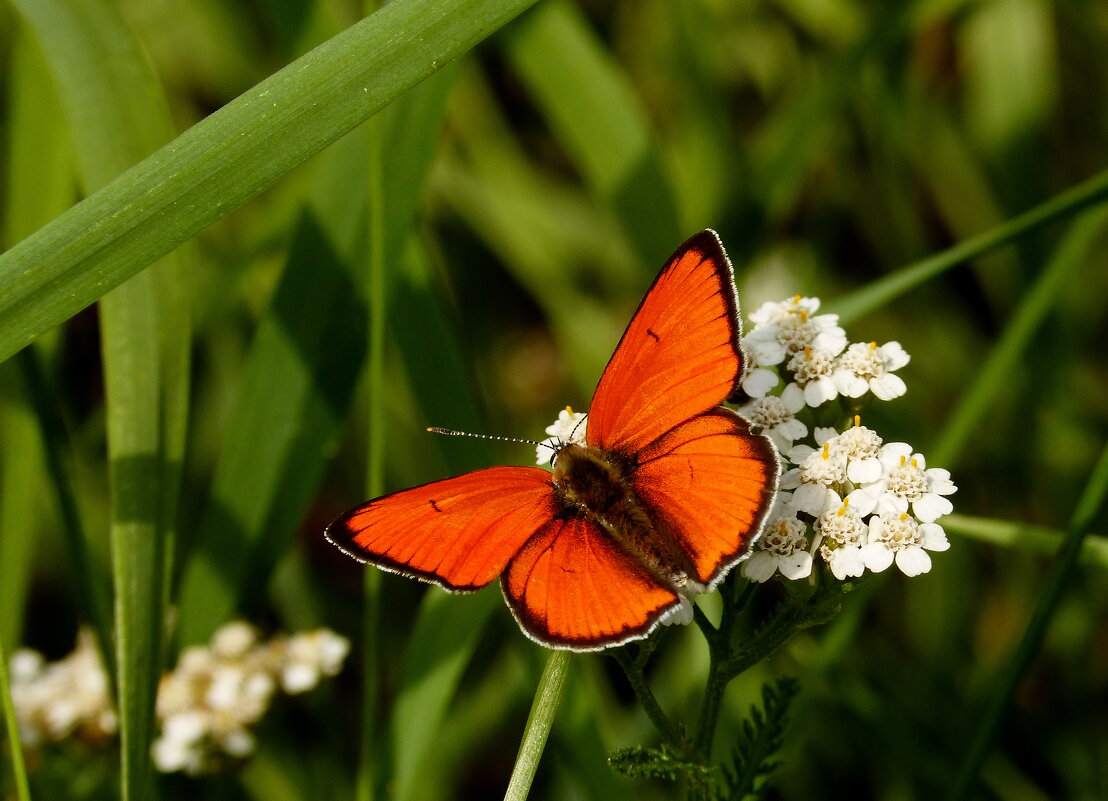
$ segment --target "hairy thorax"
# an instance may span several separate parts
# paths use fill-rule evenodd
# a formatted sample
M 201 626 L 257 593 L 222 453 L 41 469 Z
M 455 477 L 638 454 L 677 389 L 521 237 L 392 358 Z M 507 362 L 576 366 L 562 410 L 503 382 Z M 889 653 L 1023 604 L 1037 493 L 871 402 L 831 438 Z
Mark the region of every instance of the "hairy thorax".
M 676 538 L 649 516 L 635 493 L 632 480 L 635 464 L 628 458 L 599 448 L 570 444 L 560 449 L 555 460 L 553 480 L 556 499 L 564 516 L 584 517 L 594 522 L 630 557 L 651 572 L 657 578 L 677 590 L 683 589 L 693 572 L 691 557 L 683 549 Z

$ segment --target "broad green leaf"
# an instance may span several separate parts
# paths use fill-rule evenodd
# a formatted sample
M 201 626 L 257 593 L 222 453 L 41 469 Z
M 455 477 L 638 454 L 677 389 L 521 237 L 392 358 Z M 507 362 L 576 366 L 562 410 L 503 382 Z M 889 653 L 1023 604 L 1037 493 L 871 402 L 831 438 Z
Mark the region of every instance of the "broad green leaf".
M 301 162 L 326 147 L 436 70 L 463 53 L 535 1 L 526 0 L 397 0 L 306 54 L 198 124 L 0 257 L 0 359 L 5 358 L 261 191 Z M 22 10 L 32 12 L 41 4 L 20 0 Z

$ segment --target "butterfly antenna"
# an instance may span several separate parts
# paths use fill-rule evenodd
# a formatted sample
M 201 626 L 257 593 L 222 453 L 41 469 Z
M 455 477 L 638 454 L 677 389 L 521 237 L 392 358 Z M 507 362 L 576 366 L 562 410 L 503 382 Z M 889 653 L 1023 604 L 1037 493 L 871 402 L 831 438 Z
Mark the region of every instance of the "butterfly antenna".
M 538 446 L 547 444 L 542 442 L 526 439 L 474 433 L 460 431 L 438 427 L 428 427 L 426 431 L 443 435 L 469 437 L 533 445 Z

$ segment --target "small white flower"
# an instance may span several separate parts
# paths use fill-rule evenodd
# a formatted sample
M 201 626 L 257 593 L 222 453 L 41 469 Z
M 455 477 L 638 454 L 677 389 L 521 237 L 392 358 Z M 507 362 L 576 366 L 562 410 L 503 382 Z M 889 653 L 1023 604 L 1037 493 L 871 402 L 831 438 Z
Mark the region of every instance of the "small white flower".
M 781 477 L 781 488 L 794 490 L 790 505 L 795 510 L 818 516 L 828 508 L 837 506 L 841 501 L 833 488 L 846 480 L 847 461 L 845 456 L 833 447 L 831 441 L 826 441 L 818 451 L 807 446 L 799 445 L 789 451 L 789 459 L 800 458 L 799 467 L 786 471 Z
M 288 694 L 298 694 L 314 688 L 318 682 L 320 677 L 318 669 L 313 665 L 305 663 L 296 662 L 285 667 L 281 674 L 281 686 Z
M 575 412 L 568 406 L 560 412 L 557 420 L 544 430 L 550 436 L 536 447 L 536 460 L 539 465 L 549 465 L 553 455 L 563 444 L 586 444 L 587 415 Z
M 794 353 L 809 347 L 823 349 L 836 356 L 846 345 L 846 334 L 838 324 L 838 316 L 833 314 L 816 315 L 820 302 L 818 298 L 802 297 L 798 295 L 779 303 L 765 303 L 749 317 L 756 326 L 744 340 L 744 346 L 749 341 L 748 349 L 756 353 L 759 359 L 758 364 L 764 366 L 780 363 L 788 353 Z
M 878 456 L 883 441 L 875 431 L 861 425 L 856 416 L 854 426 L 835 437 L 835 446 L 847 459 L 847 477 L 853 484 L 860 485 L 879 480 L 883 473 L 883 466 Z
M 778 572 L 789 579 L 796 580 L 810 575 L 812 566 L 812 555 L 808 551 L 808 542 L 806 536 L 806 525 L 793 515 L 785 517 L 778 517 L 770 522 L 764 531 L 756 549 L 746 561 L 742 563 L 741 572 L 748 580 L 761 583 L 766 581 Z
M 794 384 L 790 384 L 780 396 L 772 396 L 757 398 L 743 406 L 740 410 L 753 424 L 761 428 L 763 433 L 771 438 L 780 451 L 790 448 L 794 440 L 804 437 L 807 433 L 807 426 L 802 422 L 795 419 L 795 414 L 805 407 L 803 392 Z
M 954 493 L 957 488 L 950 479 L 949 471 L 939 468 L 927 468 L 923 454 L 912 452 L 912 447 L 906 443 L 888 443 L 879 450 L 878 457 L 883 469 L 879 479 L 851 493 L 851 498 L 866 515 L 871 511 L 877 514 L 891 516 L 907 512 L 910 504 L 913 513 L 921 522 L 930 523 L 953 511 L 953 504 L 944 496 Z
M 818 551 L 837 579 L 844 580 L 849 577 L 861 576 L 866 566 L 863 556 L 863 548 L 866 544 L 867 526 L 855 510 L 850 508 L 849 501 L 844 501 L 836 508 L 829 508 L 818 517 L 815 526 L 819 536 Z
M 792 374 L 797 384 L 803 389 L 806 403 L 814 408 L 838 397 L 839 389 L 831 377 L 836 366 L 835 356 L 830 351 L 808 347 L 795 353 L 785 367 Z
M 224 752 L 233 757 L 242 759 L 250 755 L 255 749 L 256 741 L 252 734 L 246 729 L 236 729 L 220 738 L 219 745 Z
M 949 543 L 941 526 L 934 523 L 920 523 L 905 513 L 894 517 L 874 516 L 870 521 L 869 543 L 861 550 L 866 567 L 875 572 L 882 572 L 894 562 L 904 575 L 911 577 L 930 571 L 931 560 L 926 551 L 946 551 L 949 547 Z
M 238 659 L 245 655 L 257 642 L 257 630 L 249 624 L 243 621 L 233 621 L 226 624 L 216 631 L 211 640 L 211 652 L 217 657 L 223 659 Z
M 756 367 L 748 372 L 741 384 L 743 390 L 750 398 L 760 398 L 766 396 L 779 382 L 779 378 L 776 372 L 760 367 Z
M 881 400 L 890 400 L 906 393 L 906 386 L 903 380 L 892 373 L 909 362 L 910 357 L 896 341 L 879 346 L 875 342 L 851 344 L 839 357 L 832 377 L 839 392 L 847 397 L 857 398 L 870 391 Z

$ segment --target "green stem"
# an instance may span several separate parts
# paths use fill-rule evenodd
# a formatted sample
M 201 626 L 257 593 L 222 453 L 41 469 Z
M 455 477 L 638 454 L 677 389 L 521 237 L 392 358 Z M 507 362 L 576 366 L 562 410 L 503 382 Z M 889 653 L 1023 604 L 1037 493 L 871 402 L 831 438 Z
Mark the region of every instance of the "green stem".
M 683 753 L 690 748 L 681 733 L 661 708 L 648 682 L 638 659 L 632 660 L 623 647 L 610 652 L 624 671 L 635 693 L 652 723 L 667 743 Z
M 368 390 L 367 495 L 372 498 L 383 494 L 386 426 L 385 415 L 385 348 L 387 304 L 385 250 L 385 190 L 383 179 L 382 124 L 379 118 L 367 122 L 367 203 L 368 207 L 366 267 L 366 287 L 368 307 Z M 388 729 L 381 723 L 383 716 L 378 704 L 381 697 L 383 660 L 380 644 L 382 627 L 379 613 L 382 593 L 380 571 L 367 568 L 364 580 L 365 619 L 362 736 L 357 776 L 356 796 L 359 801 L 369 801 L 385 795 L 388 738 L 382 735 Z
M 848 296 L 830 304 L 828 311 L 839 313 L 841 323 L 850 322 L 877 308 L 950 268 L 1005 244 L 1057 219 L 1073 214 L 1108 198 L 1108 169 L 1009 220 L 943 251 L 912 263 Z
M 23 754 L 10 686 L 7 658 L 2 639 L 0 639 L 0 699 L 6 724 L 11 753 L 11 758 L 18 801 L 30 801 L 30 794 Z
M 985 711 L 979 729 L 967 753 L 949 797 L 953 801 L 969 798 L 981 765 L 994 740 L 1008 706 L 1022 678 L 1038 650 L 1064 590 L 1068 584 L 1086 535 L 1108 496 L 1108 444 L 1106 444 L 1076 507 L 1062 551 L 1054 564 L 1036 608 L 1021 640 L 998 683 Z
M 560 699 L 569 663 L 570 653 L 562 650 L 552 650 L 540 679 L 512 774 L 504 797 L 505 801 L 522 801 L 527 798 L 542 753 L 549 734 Z

